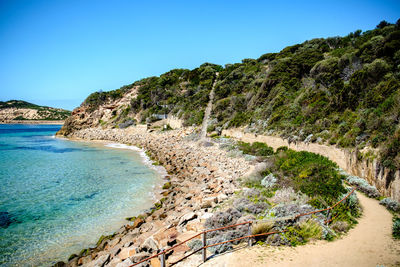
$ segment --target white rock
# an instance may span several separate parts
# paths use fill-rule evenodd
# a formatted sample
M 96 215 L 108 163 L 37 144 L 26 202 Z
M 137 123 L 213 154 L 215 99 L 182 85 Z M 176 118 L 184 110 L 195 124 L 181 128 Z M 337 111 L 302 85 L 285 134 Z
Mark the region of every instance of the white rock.
M 131 258 L 128 258 L 122 262 L 119 263 L 115 266 L 118 267 L 128 267 L 134 263 L 129 259 Z

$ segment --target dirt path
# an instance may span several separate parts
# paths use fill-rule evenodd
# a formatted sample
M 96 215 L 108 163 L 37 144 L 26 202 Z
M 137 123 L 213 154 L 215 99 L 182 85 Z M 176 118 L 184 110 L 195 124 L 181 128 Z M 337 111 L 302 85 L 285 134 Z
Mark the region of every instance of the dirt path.
M 255 246 L 251 248 L 246 248 L 222 255 L 209 260 L 200 266 L 209 267 L 239 267 L 246 266 L 250 267 L 263 266 L 375 266 L 400 266 L 400 241 L 393 240 L 391 235 L 392 221 L 392 215 L 382 206 L 376 200 L 370 199 L 359 193 L 358 194 L 361 204 L 364 210 L 357 226 L 341 239 L 333 242 L 321 241 L 306 245 L 293 248 L 289 247 L 269 247 Z
M 211 114 L 212 108 L 215 92 L 215 87 L 219 73 L 217 71 L 212 87 L 212 89 L 209 96 L 209 101 L 207 106 L 205 110 L 202 126 L 201 133 L 201 140 L 205 140 L 207 133 L 208 122 L 210 114 Z

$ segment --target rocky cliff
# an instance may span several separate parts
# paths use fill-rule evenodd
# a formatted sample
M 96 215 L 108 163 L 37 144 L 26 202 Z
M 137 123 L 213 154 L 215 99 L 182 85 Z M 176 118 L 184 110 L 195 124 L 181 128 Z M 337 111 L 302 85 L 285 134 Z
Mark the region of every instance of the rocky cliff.
M 94 106 L 86 102 L 82 103 L 82 105 L 72 111 L 71 116 L 66 119 L 62 128 L 57 134 L 60 135 L 67 136 L 79 130 L 87 128 L 103 126 L 114 127 L 121 123 L 129 121 L 133 122 L 140 114 L 132 114 L 130 111 L 130 105 L 131 99 L 137 97 L 137 87 L 132 86 L 132 87 L 126 89 L 121 97 L 117 98 L 110 98 L 106 97 L 101 104 Z M 127 115 L 132 115 L 131 119 Z

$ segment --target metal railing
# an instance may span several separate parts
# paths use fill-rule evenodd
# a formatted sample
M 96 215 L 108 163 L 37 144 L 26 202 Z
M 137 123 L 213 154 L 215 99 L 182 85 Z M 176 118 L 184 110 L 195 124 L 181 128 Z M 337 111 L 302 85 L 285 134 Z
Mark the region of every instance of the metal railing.
M 200 251 L 202 251 L 202 259 L 204 263 L 207 259 L 207 248 L 208 248 L 228 243 L 237 241 L 248 238 L 248 246 L 252 246 L 252 238 L 261 236 L 265 236 L 275 234 L 287 232 L 289 230 L 276 231 L 264 233 L 256 234 L 252 235 L 252 229 L 251 227 L 254 221 L 245 222 L 227 226 L 203 231 L 195 235 L 190 238 L 179 243 L 167 249 L 163 249 L 158 253 L 142 260 L 134 264 L 129 266 L 130 267 L 135 266 L 159 256 L 160 256 L 161 267 L 166 267 L 166 253 L 167 253 L 197 237 L 202 236 L 202 247 L 186 255 L 175 262 L 171 263 L 170 266 L 174 265 L 183 260 Z M 214 244 L 207 245 L 207 233 L 211 232 L 218 231 L 243 225 L 245 225 L 248 224 L 248 235 L 241 237 L 221 242 Z M 353 187 L 351 191 L 342 199 L 331 207 L 323 209 L 297 215 L 293 217 L 288 217 L 288 219 L 295 220 L 300 217 L 310 215 L 321 212 L 328 211 L 327 220 L 325 220 L 325 224 L 330 223 L 335 218 L 330 218 L 331 214 L 330 211 L 348 198 L 358 187 Z

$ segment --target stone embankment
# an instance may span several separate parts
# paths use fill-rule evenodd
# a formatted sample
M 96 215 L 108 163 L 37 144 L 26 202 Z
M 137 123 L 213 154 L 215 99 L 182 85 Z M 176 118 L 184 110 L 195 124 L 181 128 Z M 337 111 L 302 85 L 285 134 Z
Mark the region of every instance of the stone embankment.
M 202 230 L 204 221 L 212 215 L 212 209 L 231 196 L 238 188 L 238 178 L 242 177 L 252 169 L 252 164 L 241 158 L 232 158 L 227 156 L 226 152 L 208 142 L 191 141 L 193 129 L 189 128 L 164 132 L 146 132 L 133 129 L 112 129 L 90 128 L 77 131 L 67 137 L 89 140 L 106 140 L 139 146 L 149 152 L 151 156 L 165 167 L 169 174 L 169 182 L 164 185 L 161 198 L 153 210 L 146 211 L 131 222 L 123 227 L 112 236 L 100 240 L 96 247 L 82 251 L 79 255 L 71 256 L 66 266 L 128 266 L 147 257 L 163 248 L 167 248 L 192 236 Z M 169 263 L 174 262 L 183 256 L 190 250 L 186 244 L 178 247 L 166 256 Z M 160 266 L 157 258 L 151 260 L 151 266 Z
M 298 151 L 307 151 L 319 154 L 328 158 L 337 163 L 339 167 L 340 167 L 352 175 L 362 177 L 377 188 L 382 195 L 390 197 L 400 202 L 400 170 L 395 171 L 383 168 L 377 159 L 369 160 L 370 159 L 359 160 L 356 153 L 348 151 L 332 146 L 314 143 L 298 142 L 290 142 L 282 138 L 274 136 L 258 135 L 251 133 L 246 133 L 239 129 L 229 129 L 223 130 L 222 134 L 228 136 L 250 143 L 255 142 L 262 142 L 267 144 L 275 149 L 282 146 L 287 146 L 292 149 Z

